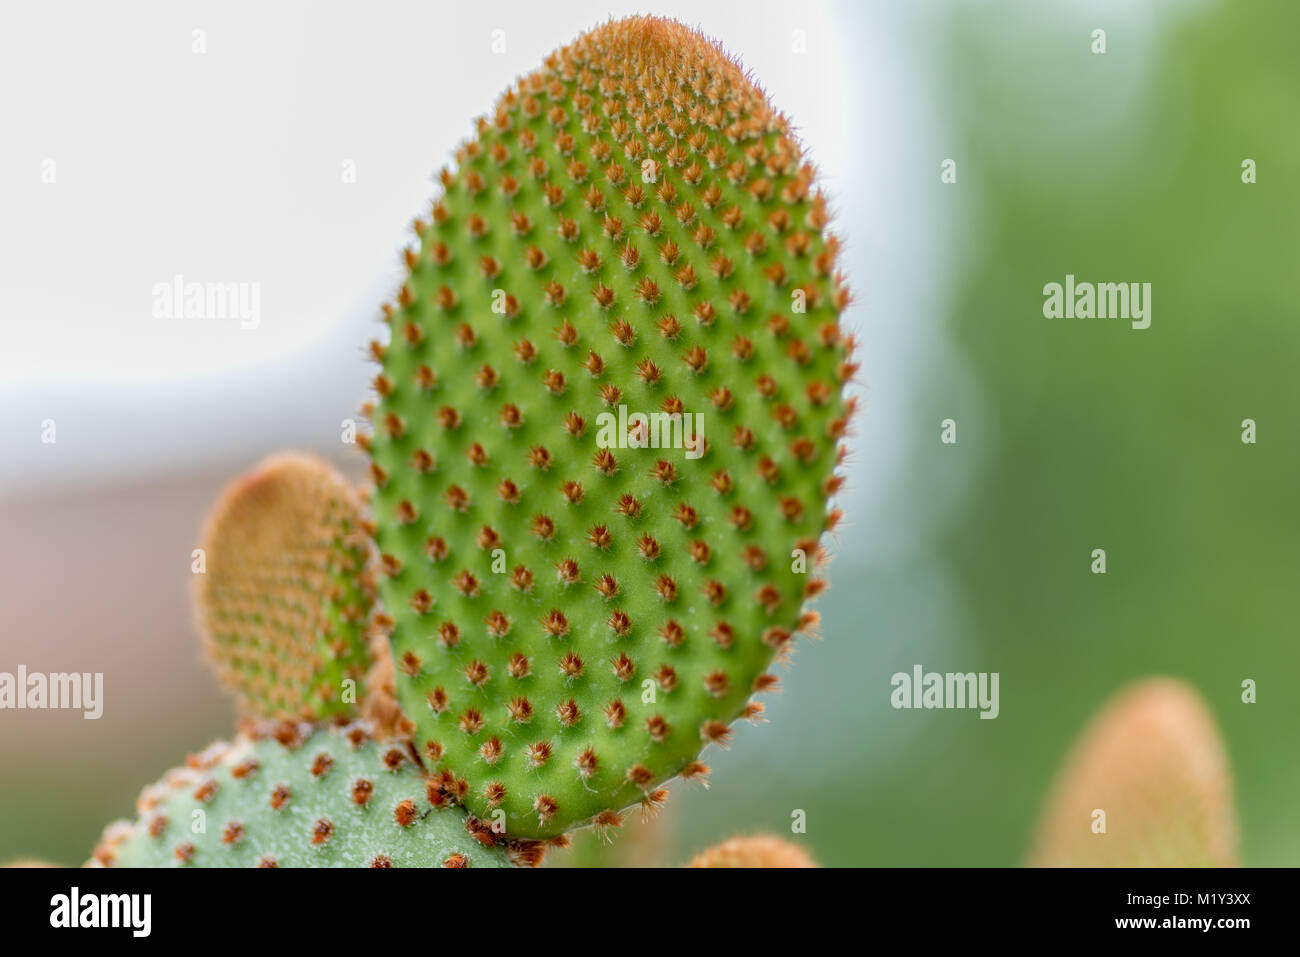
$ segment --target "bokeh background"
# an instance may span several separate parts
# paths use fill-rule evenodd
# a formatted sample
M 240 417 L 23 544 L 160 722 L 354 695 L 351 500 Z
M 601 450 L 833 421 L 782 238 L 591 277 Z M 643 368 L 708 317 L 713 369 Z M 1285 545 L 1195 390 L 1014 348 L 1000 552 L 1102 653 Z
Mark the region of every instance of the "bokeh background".
M 1143 674 L 1180 675 L 1201 690 L 1224 732 L 1235 776 L 1246 864 L 1300 865 L 1300 325 L 1295 284 L 1300 273 L 1300 6 L 1293 2 L 846 2 L 829 4 L 670 2 L 654 5 L 725 41 L 796 121 L 832 195 L 857 300 L 847 317 L 864 344 L 863 402 L 821 642 L 803 644 L 763 727 L 741 729 L 705 791 L 676 786 L 667 826 L 651 837 L 658 860 L 673 862 L 733 832 L 788 831 L 794 810 L 807 812 L 806 843 L 826 865 L 1015 865 L 1025 858 L 1037 809 L 1074 734 L 1112 691 Z M 604 3 L 97 3 L 87 0 L 10 9 L 0 45 L 0 670 L 104 671 L 107 706 L 98 722 L 67 712 L 0 712 L 0 860 L 29 855 L 78 864 L 107 820 L 129 814 L 138 788 L 231 727 L 232 711 L 201 665 L 187 607 L 190 554 L 204 510 L 226 478 L 278 447 L 309 448 L 361 470 L 338 436 L 366 390 L 361 348 L 396 275 L 409 219 L 432 194 L 431 175 L 504 85 L 582 29 L 635 6 Z M 889 676 L 919 663 L 929 670 L 999 672 L 1002 714 L 990 722 L 969 711 L 894 711 Z M 1069 272 L 1083 280 L 1152 282 L 1153 325 L 1042 318 L 1042 287 Z M 151 288 L 174 277 L 262 284 L 261 326 L 152 318 Z M 1090 574 L 1092 548 L 1107 550 L 1108 574 Z M 957 421 L 957 445 L 940 443 L 940 420 Z M 1242 419 L 1257 420 L 1258 444 L 1241 443 Z M 1258 682 L 1258 703 L 1240 702 L 1244 678 Z M 42 420 L 56 420 L 57 443 L 40 442 Z M 1257 162 L 1257 184 L 1240 181 L 1245 158 Z M 1093 30 L 1106 30 L 1106 54 L 1091 53 Z M 944 160 L 956 161 L 956 183 L 940 182 Z

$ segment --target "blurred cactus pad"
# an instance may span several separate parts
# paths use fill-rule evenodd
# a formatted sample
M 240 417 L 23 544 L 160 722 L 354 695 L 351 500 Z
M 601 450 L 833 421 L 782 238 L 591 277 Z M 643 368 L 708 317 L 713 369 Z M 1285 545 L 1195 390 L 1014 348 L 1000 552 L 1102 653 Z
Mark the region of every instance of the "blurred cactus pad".
M 849 413 L 841 388 L 855 371 L 837 319 L 849 296 L 834 267 L 839 243 L 828 232 L 827 203 L 789 127 L 740 67 L 711 41 L 671 20 L 631 17 L 586 33 L 506 91 L 460 149 L 407 257 L 408 276 L 385 314 L 389 335 L 371 347 L 380 368 L 371 415 L 372 505 L 400 700 L 425 761 L 464 780 L 466 805 L 480 817 L 503 811 L 509 833 L 544 838 L 585 822 L 616 824 L 620 808 L 657 799 L 657 786 L 674 775 L 702 776 L 701 748 L 728 742 L 730 722 L 761 712 L 751 695 L 775 687 L 767 666 L 817 620 L 804 605 L 823 588 L 821 536 L 837 518 L 828 505 Z
M 1184 683 L 1168 679 L 1149 679 L 1124 690 L 1102 708 L 1069 755 L 1042 815 L 1031 863 L 1040 866 L 1102 866 L 1157 867 L 1231 866 L 1237 863 L 1237 829 L 1229 765 L 1219 732 L 1199 695 Z
M 374 594 L 373 576 L 367 569 L 369 546 L 361 525 L 357 495 L 331 466 L 304 454 L 278 454 L 227 487 L 214 508 L 203 532 L 202 559 L 207 567 L 197 576 L 195 601 L 208 655 L 224 684 L 236 693 L 242 712 L 265 717 L 323 718 L 348 712 L 356 702 L 368 659 L 366 630 Z
M 817 866 L 806 850 L 791 841 L 767 835 L 733 838 L 702 852 L 692 859 L 690 866 L 694 868 L 809 868 Z

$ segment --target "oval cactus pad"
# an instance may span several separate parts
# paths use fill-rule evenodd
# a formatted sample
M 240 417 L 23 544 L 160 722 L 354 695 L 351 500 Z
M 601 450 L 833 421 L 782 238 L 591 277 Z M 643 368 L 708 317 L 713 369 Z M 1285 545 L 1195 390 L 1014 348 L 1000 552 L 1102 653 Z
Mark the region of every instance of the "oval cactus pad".
M 425 762 L 460 779 L 466 806 L 485 819 L 501 809 L 510 835 L 545 838 L 588 820 L 615 824 L 618 810 L 655 796 L 663 780 L 707 771 L 696 759 L 707 744 L 727 742 L 730 722 L 759 713 L 750 695 L 773 687 L 768 664 L 816 619 L 804 604 L 822 588 L 819 539 L 836 518 L 828 508 L 850 405 L 841 394 L 854 369 L 838 318 L 849 297 L 834 268 L 839 243 L 827 232 L 828 209 L 787 123 L 738 65 L 709 40 L 673 21 L 632 17 L 588 32 L 510 88 L 459 151 L 407 257 L 408 274 L 396 301 L 384 308 L 390 336 L 371 348 L 381 366 L 371 413 L 372 507 L 400 697 Z

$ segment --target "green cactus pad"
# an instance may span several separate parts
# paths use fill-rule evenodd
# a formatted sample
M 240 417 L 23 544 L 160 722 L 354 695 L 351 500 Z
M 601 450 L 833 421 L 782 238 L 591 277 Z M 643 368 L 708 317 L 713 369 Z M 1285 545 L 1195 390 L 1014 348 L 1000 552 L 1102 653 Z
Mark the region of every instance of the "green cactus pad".
M 435 782 L 431 788 L 403 743 L 375 743 L 359 724 L 325 729 L 283 722 L 269 735 L 242 734 L 233 744 L 218 743 L 145 790 L 137 801 L 138 821 L 109 825 L 91 863 L 119 867 L 323 867 L 327 866 L 416 867 L 503 867 L 515 861 L 536 863 L 526 844 L 499 842 L 488 827 L 472 821 L 462 809 L 449 804 Z
M 504 809 L 510 834 L 545 838 L 581 822 L 616 823 L 619 808 L 656 799 L 661 781 L 708 771 L 696 760 L 706 743 L 726 743 L 730 722 L 760 712 L 750 695 L 773 687 L 768 664 L 816 620 L 804 603 L 819 591 L 820 538 L 837 516 L 827 509 L 850 407 L 841 390 L 854 371 L 838 318 L 849 297 L 833 268 L 839 244 L 827 232 L 828 210 L 785 120 L 715 44 L 673 21 L 633 17 L 583 35 L 507 92 L 460 150 L 412 250 L 398 302 L 384 308 L 390 341 L 371 346 L 382 367 L 370 412 L 374 515 L 400 700 L 425 760 L 458 776 L 476 815 Z M 684 413 L 675 423 L 633 414 Z M 699 413 L 704 442 L 687 443 Z
M 248 716 L 320 719 L 354 714 L 370 659 L 366 631 L 374 594 L 373 574 L 367 570 L 369 548 L 354 491 L 332 466 L 309 455 L 277 454 L 230 484 L 217 501 L 203 531 L 204 571 L 196 576 L 195 605 L 207 652 L 223 684 L 236 693 L 241 711 Z

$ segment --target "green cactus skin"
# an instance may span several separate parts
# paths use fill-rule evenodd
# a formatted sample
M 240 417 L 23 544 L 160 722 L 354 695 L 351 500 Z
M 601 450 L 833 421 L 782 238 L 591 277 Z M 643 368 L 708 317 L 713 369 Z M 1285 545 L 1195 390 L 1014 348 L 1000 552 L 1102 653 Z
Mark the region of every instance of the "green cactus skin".
M 658 798 L 661 781 L 708 772 L 696 759 L 707 743 L 727 744 L 730 722 L 762 711 L 749 697 L 776 684 L 765 668 L 816 620 L 803 605 L 821 589 L 819 538 L 839 516 L 827 504 L 838 485 L 839 442 L 852 409 L 841 388 L 855 370 L 837 319 L 849 296 L 833 267 L 839 243 L 827 233 L 827 209 L 785 121 L 736 65 L 709 41 L 673 21 L 633 17 L 587 33 L 505 94 L 442 177 L 443 191 L 407 256 L 408 274 L 396 304 L 384 308 L 391 341 L 371 345 L 382 367 L 371 409 L 372 504 L 400 699 L 425 760 L 461 778 L 473 814 L 504 809 L 510 834 L 541 839 L 584 822 L 617 823 L 619 808 Z M 632 412 L 703 413 L 705 445 L 697 460 L 680 448 L 599 448 L 600 416 L 621 406 Z
M 195 604 L 208 655 L 224 685 L 235 693 L 241 713 L 253 717 L 324 719 L 351 715 L 361 694 L 370 658 L 366 629 L 374 595 L 373 573 L 368 570 L 370 551 L 355 492 L 333 467 L 314 456 L 281 452 L 231 483 L 222 493 L 202 533 L 207 570 L 196 577 Z M 344 690 L 353 682 L 351 701 Z
M 463 809 L 447 803 L 435 786 L 431 790 L 403 743 L 375 743 L 360 724 L 322 728 L 282 723 L 269 735 L 242 735 L 232 744 L 218 743 L 143 792 L 137 803 L 138 821 L 109 825 L 91 863 L 117 867 L 366 867 L 501 867 L 530 862 L 527 846 L 496 841 L 487 826 L 472 822 Z M 202 818 L 204 830 L 196 834 L 194 821 Z M 430 795 L 441 805 L 431 807 Z

